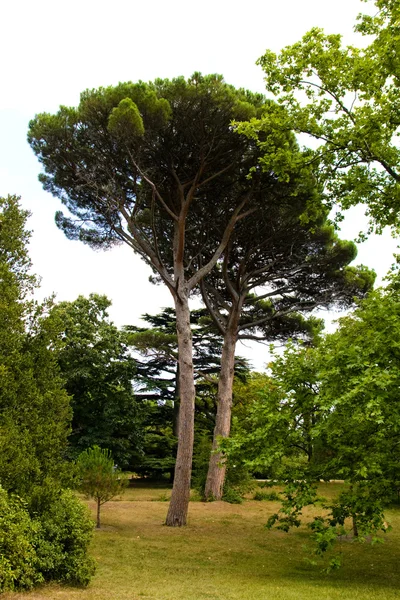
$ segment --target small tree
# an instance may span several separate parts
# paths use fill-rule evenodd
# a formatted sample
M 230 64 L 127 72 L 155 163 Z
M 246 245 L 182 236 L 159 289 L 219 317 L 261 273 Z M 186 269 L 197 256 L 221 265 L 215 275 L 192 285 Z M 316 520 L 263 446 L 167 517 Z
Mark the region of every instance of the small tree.
M 79 489 L 89 498 L 96 500 L 97 506 L 97 522 L 96 527 L 100 529 L 100 507 L 104 504 L 123 491 L 125 481 L 121 478 L 119 470 L 114 467 L 114 462 L 111 453 L 108 449 L 103 449 L 96 445 L 79 454 L 77 461 L 80 477 Z

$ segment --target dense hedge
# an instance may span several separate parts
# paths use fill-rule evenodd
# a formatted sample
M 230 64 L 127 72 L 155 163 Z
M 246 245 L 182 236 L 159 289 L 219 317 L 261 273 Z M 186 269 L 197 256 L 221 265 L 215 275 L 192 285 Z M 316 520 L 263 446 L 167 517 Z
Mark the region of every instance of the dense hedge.
M 36 585 L 48 581 L 63 582 L 74 585 L 87 585 L 94 572 L 94 561 L 86 555 L 93 531 L 93 522 L 85 506 L 69 491 L 60 491 L 42 513 L 33 516 L 29 513 L 27 505 L 19 496 L 9 495 L 0 486 L 0 593 L 6 591 L 30 589 Z

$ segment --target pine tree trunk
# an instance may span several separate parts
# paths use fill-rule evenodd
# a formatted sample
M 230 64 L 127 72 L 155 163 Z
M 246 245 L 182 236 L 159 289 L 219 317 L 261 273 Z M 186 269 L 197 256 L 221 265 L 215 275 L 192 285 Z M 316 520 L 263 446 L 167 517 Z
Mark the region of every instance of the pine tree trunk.
M 179 360 L 179 379 L 180 401 L 178 445 L 174 481 L 169 509 L 166 520 L 166 526 L 182 526 L 186 524 L 190 493 L 194 432 L 194 410 L 195 394 L 193 364 L 192 337 L 190 323 L 190 315 L 188 303 L 188 295 L 181 292 L 175 301 Z
M 173 435 L 177 437 L 179 436 L 179 424 L 180 402 L 180 374 L 179 363 L 177 367 L 176 378 L 175 389 L 174 394 L 173 417 Z
M 220 500 L 222 499 L 226 470 L 225 460 L 221 452 L 216 452 L 220 437 L 229 437 L 231 424 L 232 394 L 234 375 L 234 367 L 237 336 L 237 318 L 229 319 L 227 331 L 224 337 L 221 359 L 221 367 L 218 386 L 218 395 L 216 421 L 213 438 L 212 452 L 210 458 L 208 471 L 204 495 L 207 500 Z
M 100 509 L 101 505 L 99 497 L 97 500 L 97 520 L 96 527 L 99 528 L 101 527 L 100 520 Z
M 180 403 L 179 372 L 179 365 L 178 363 L 176 372 L 175 385 L 173 411 L 173 434 L 177 439 L 179 436 L 179 425 Z M 170 481 L 173 485 L 174 480 L 175 470 L 175 466 L 170 469 Z M 176 462 L 177 448 L 176 446 L 173 451 L 173 455 Z

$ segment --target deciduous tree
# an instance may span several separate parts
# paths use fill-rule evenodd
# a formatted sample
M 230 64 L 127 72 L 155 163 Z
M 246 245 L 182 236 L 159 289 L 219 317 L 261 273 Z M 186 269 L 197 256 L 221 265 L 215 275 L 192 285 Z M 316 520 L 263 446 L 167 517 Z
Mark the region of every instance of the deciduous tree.
M 265 73 L 266 89 L 277 97 L 280 107 L 272 104 L 259 121 L 253 120 L 247 127 L 239 128 L 258 138 L 267 151 L 265 166 L 269 168 L 270 146 L 262 137 L 274 127 L 283 130 L 289 128 L 309 135 L 319 143 L 317 149 L 313 143 L 305 159 L 305 163 L 318 165 L 320 182 L 324 185 L 326 196 L 330 205 L 339 203 L 344 209 L 363 202 L 370 217 L 371 227 L 379 231 L 386 225 L 399 226 L 400 176 L 399 168 L 400 152 L 396 139 L 399 133 L 400 69 L 399 4 L 394 0 L 374 0 L 377 11 L 374 16 L 361 15 L 355 28 L 361 34 L 368 37 L 359 47 L 343 46 L 340 35 L 327 35 L 321 29 L 313 28 L 298 42 L 283 49 L 279 55 L 268 50 L 258 61 Z
M 140 407 L 135 399 L 133 391 L 133 380 L 136 373 L 135 361 L 129 352 L 126 334 L 118 329 L 109 319 L 107 311 L 111 304 L 107 297 L 92 293 L 88 298 L 81 296 L 72 302 L 61 302 L 54 306 L 50 315 L 58 323 L 57 358 L 67 391 L 70 396 L 73 413 L 71 434 L 69 438 L 70 453 L 73 458 L 87 448 L 96 445 L 110 449 L 118 466 L 126 468 L 133 464 L 135 458 L 141 450 L 142 438 L 142 419 Z
M 347 528 L 356 536 L 374 535 L 389 528 L 384 516 L 385 506 L 399 496 L 399 457 L 400 414 L 397 399 L 399 382 L 398 359 L 399 333 L 399 279 L 397 274 L 392 277 L 388 287 L 371 292 L 352 314 L 341 319 L 339 329 L 333 334 L 327 335 L 317 347 L 299 352 L 292 348 L 272 366 L 272 377 L 263 395 L 249 413 L 246 425 L 232 442 L 229 450 L 234 456 L 240 455 L 254 468 L 269 468 L 280 461 L 280 467 L 274 471 L 275 475 L 289 483 L 282 514 L 275 514 L 270 524 L 277 521 L 286 530 L 293 525 L 299 524 L 303 505 L 315 502 L 315 490 L 310 489 L 317 480 L 337 478 L 344 479 L 347 485 L 343 492 L 325 506 L 330 511 L 323 517 L 318 517 L 313 525 L 319 552 L 330 549 L 337 538 Z M 292 461 L 297 457 L 303 456 L 303 460 Z

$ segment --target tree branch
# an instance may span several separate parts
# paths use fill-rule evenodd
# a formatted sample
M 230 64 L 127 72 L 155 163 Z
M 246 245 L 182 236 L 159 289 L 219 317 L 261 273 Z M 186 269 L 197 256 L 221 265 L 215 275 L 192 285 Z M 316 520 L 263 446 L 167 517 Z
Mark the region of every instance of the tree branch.
M 226 325 L 225 327 L 219 311 L 214 310 L 214 307 L 210 300 L 206 290 L 204 279 L 200 280 L 200 287 L 202 296 L 205 304 L 211 316 L 213 321 L 222 335 L 225 335 L 226 329 Z
M 228 243 L 240 212 L 249 200 L 252 193 L 248 193 L 235 209 L 225 229 L 221 242 L 218 247 L 213 256 L 208 263 L 199 269 L 190 279 L 187 284 L 189 290 L 193 289 L 214 267 L 224 251 Z

